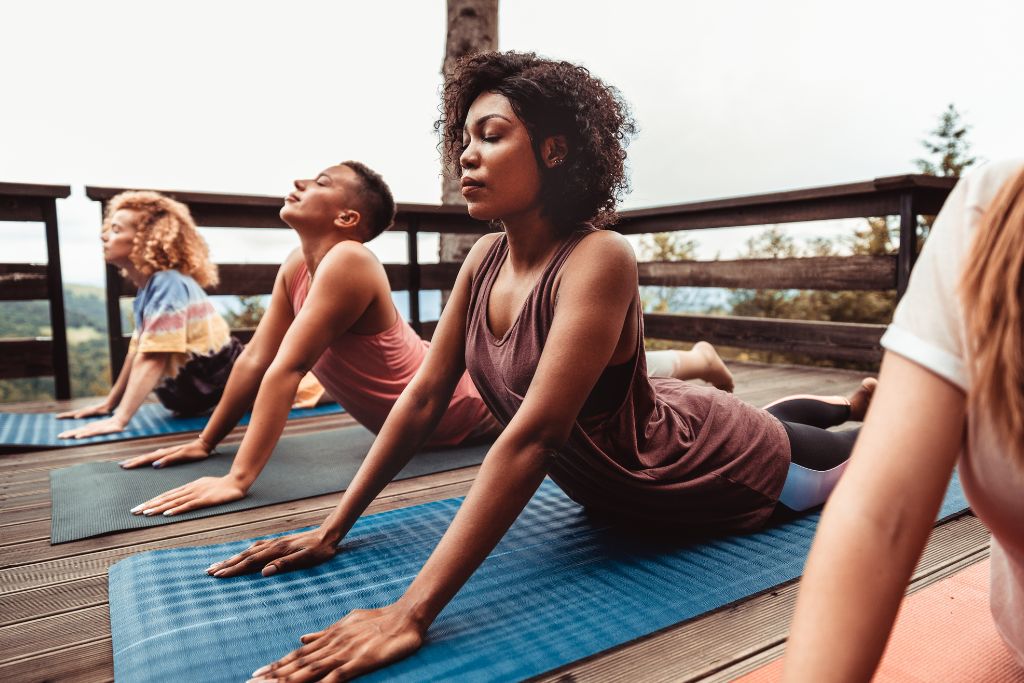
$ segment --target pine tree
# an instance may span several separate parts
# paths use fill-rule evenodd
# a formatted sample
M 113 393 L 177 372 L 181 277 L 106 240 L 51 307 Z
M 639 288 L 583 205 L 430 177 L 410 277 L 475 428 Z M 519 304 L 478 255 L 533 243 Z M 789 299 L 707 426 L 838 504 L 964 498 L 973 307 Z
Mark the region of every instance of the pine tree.
M 931 158 L 919 158 L 913 161 L 920 172 L 927 175 L 960 177 L 965 169 L 977 162 L 977 158 L 970 156 L 970 143 L 966 137 L 972 127 L 964 122 L 961 114 L 951 102 L 940 116 L 939 125 L 929 133 L 930 137 L 921 141 Z

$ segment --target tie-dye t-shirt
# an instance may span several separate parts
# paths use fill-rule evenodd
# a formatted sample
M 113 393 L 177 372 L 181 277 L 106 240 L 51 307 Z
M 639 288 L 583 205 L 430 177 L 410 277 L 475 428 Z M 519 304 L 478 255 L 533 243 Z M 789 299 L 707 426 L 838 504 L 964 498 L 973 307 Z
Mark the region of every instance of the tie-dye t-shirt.
M 216 353 L 230 343 L 230 331 L 226 322 L 216 310 L 203 290 L 194 279 L 175 270 L 165 270 L 154 273 L 136 295 L 133 308 L 135 327 L 128 350 L 144 353 L 152 352 L 172 354 L 166 369 L 167 376 L 175 377 L 190 358 L 208 356 Z

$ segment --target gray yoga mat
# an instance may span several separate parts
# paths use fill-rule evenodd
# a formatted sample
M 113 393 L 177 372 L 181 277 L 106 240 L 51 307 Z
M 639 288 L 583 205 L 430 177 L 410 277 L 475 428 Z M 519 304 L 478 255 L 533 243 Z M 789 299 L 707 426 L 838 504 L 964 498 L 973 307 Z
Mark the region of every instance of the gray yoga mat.
M 227 513 L 344 490 L 350 483 L 375 437 L 363 427 L 349 427 L 282 438 L 275 449 L 273 456 L 244 499 L 227 504 L 168 517 L 132 515 L 130 509 L 163 492 L 204 476 L 221 476 L 228 473 L 237 445 L 230 446 L 202 461 L 159 469 L 146 467 L 130 470 L 121 469 L 116 462 L 94 462 L 51 471 L 50 480 L 52 511 L 51 544 L 58 544 L 112 532 L 154 526 Z M 420 452 L 400 473 L 397 480 L 480 464 L 490 444 Z

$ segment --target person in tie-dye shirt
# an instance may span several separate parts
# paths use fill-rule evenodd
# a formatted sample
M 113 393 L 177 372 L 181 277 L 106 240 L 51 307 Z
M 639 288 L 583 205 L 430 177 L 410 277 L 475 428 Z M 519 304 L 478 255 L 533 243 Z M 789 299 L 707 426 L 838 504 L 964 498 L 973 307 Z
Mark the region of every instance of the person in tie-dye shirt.
M 60 434 L 60 438 L 78 438 L 122 431 L 150 392 L 155 391 L 162 404 L 177 415 L 195 415 L 209 412 L 219 400 L 231 369 L 242 348 L 202 289 L 217 284 L 217 267 L 209 260 L 207 243 L 202 239 L 186 206 L 156 192 L 132 191 L 119 194 L 109 202 L 101 235 L 105 261 L 120 268 L 123 275 L 139 288 L 134 303 L 135 328 L 121 373 L 105 400 L 92 407 L 60 414 L 58 418 L 113 414 L 109 418 Z

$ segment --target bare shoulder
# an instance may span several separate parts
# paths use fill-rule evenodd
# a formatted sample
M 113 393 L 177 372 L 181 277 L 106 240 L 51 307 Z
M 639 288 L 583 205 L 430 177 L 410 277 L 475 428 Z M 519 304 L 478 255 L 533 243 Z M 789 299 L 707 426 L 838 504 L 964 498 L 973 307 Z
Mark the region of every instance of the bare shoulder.
M 472 278 L 473 276 L 491 247 L 503 234 L 502 232 L 496 232 L 483 235 L 473 246 L 464 261 L 462 270 L 468 272 Z
M 326 270 L 333 275 L 359 273 L 363 275 L 369 272 L 384 272 L 383 266 L 372 251 L 363 244 L 355 241 L 344 241 L 333 246 L 324 257 L 318 269 L 318 278 Z
M 586 235 L 574 249 L 567 260 L 565 271 L 570 277 L 574 275 L 586 278 L 596 276 L 605 277 L 615 274 L 635 279 L 637 271 L 636 256 L 630 243 L 625 237 L 614 231 L 601 229 Z

